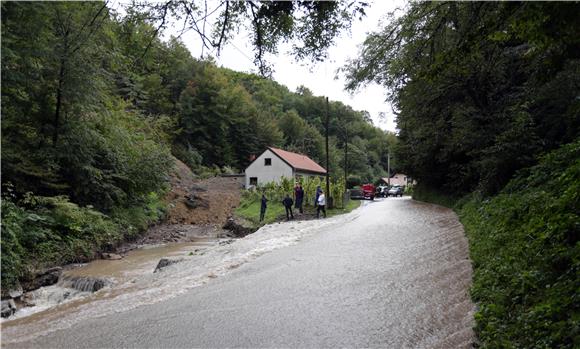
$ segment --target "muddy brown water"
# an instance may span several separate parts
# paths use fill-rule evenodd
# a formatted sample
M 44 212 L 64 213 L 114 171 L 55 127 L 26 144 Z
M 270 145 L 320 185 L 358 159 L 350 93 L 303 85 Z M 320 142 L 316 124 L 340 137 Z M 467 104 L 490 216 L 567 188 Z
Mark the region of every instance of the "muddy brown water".
M 95 260 L 81 267 L 72 269 L 64 273 L 69 276 L 102 277 L 111 277 L 120 280 L 134 276 L 142 275 L 155 269 L 157 264 L 161 258 L 185 256 L 191 253 L 197 253 L 208 247 L 216 244 L 216 239 L 206 238 L 202 239 L 198 238 L 195 242 L 165 244 L 149 246 L 145 246 L 129 252 L 121 260 Z
M 60 277 L 57 284 L 39 289 L 26 294 L 28 300 L 36 306 L 22 308 L 10 318 L 3 320 L 2 327 L 6 329 L 16 326 L 25 326 L 29 323 L 35 323 L 45 318 L 54 319 L 63 314 L 73 312 L 78 307 L 102 300 L 114 298 L 124 293 L 135 291 L 134 280 L 144 275 L 152 274 L 161 258 L 175 259 L 196 254 L 202 254 L 204 250 L 219 243 L 217 239 L 208 237 L 209 238 L 194 238 L 192 242 L 161 244 L 141 246 L 126 253 L 122 259 L 116 260 L 95 260 L 85 264 L 73 265 L 68 266 Z M 93 293 L 71 289 L 71 283 L 67 280 L 76 280 L 83 278 L 88 280 L 97 279 L 106 281 L 106 288 Z

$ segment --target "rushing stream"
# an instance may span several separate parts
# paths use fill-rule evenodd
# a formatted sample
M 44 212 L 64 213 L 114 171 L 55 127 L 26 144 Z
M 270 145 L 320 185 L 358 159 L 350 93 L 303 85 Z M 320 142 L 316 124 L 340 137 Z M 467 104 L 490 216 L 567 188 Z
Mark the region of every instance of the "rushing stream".
M 25 295 L 26 302 L 35 305 L 22 308 L 9 318 L 1 320 L 4 322 L 23 318 L 55 307 L 73 302 L 80 303 L 97 299 L 108 294 L 112 289 L 136 283 L 136 279 L 152 272 L 161 258 L 168 258 L 177 259 L 205 251 L 220 242 L 216 239 L 208 238 L 200 238 L 193 242 L 144 246 L 138 249 L 130 251 L 123 259 L 115 260 L 96 260 L 89 263 L 69 266 L 61 275 L 57 284 L 40 288 Z
M 26 297 L 36 306 L 21 309 L 12 316 L 2 321 L 3 344 L 27 340 L 58 329 L 66 328 L 83 319 L 102 316 L 135 308 L 141 305 L 154 303 L 172 298 L 240 266 L 270 251 L 296 243 L 306 234 L 314 233 L 313 228 L 325 226 L 333 222 L 320 220 L 315 222 L 295 222 L 287 229 L 279 229 L 280 223 L 264 227 L 257 232 L 243 239 L 204 239 L 191 243 L 178 243 L 145 247 L 131 251 L 121 260 L 97 260 L 65 271 L 56 285 L 41 288 Z M 154 273 L 155 268 L 162 257 L 180 261 Z M 95 292 L 86 292 L 94 288 L 94 283 L 103 281 L 104 285 Z

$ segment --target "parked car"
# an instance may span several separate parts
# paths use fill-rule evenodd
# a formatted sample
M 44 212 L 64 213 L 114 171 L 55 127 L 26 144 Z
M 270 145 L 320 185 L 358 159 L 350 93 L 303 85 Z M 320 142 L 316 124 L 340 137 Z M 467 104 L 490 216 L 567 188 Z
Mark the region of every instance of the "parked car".
M 383 197 L 389 196 L 388 195 L 388 187 L 386 186 L 378 186 L 376 190 L 376 196 Z
M 362 190 L 364 199 L 367 199 L 374 200 L 375 196 L 375 186 L 372 184 L 365 184 L 363 185 L 362 186 Z
M 388 196 L 398 196 L 402 197 L 404 192 L 404 191 L 403 187 L 399 186 L 392 186 L 388 191 Z

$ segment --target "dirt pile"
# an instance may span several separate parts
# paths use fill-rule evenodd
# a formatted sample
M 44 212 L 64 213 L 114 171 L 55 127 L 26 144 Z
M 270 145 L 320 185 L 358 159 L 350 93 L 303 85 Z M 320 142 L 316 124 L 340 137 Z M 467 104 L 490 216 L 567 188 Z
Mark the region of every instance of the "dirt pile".
M 134 241 L 124 243 L 116 248 L 116 253 L 123 254 L 140 246 L 157 244 L 190 242 L 205 238 L 214 239 L 238 236 L 238 232 L 223 229 L 229 217 L 233 216 L 233 212 L 240 202 L 241 188 L 241 183 L 237 177 L 214 177 L 202 180 L 195 177 L 192 171 L 181 161 L 174 159 L 176 164 L 175 168 L 170 177 L 171 190 L 167 193 L 164 199 L 168 206 L 168 215 L 165 221 L 148 229 L 141 237 Z
M 228 218 L 232 216 L 235 208 L 239 205 L 241 184 L 237 178 L 227 177 L 214 177 L 203 180 L 196 179 L 194 175 L 188 167 L 182 162 L 176 159 L 176 170 L 171 176 L 171 191 L 166 195 L 165 199 L 168 204 L 169 208 L 168 218 L 166 224 L 199 224 L 223 226 L 226 222 Z

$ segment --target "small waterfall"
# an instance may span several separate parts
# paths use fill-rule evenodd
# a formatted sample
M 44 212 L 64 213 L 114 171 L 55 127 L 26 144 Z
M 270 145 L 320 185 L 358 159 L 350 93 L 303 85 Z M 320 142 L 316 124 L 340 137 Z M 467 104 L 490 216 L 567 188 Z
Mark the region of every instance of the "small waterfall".
M 83 276 L 61 275 L 57 283 L 53 285 L 43 287 L 25 294 L 25 302 L 26 306 L 22 307 L 8 319 L 13 319 L 22 317 L 51 308 L 59 304 L 87 296 L 91 293 L 95 292 L 112 283 L 109 279 Z
M 91 277 L 79 276 L 71 276 L 63 275 L 59 280 L 57 284 L 58 286 L 66 288 L 71 288 L 83 292 L 95 292 L 101 289 L 106 286 L 110 283 L 107 279 Z

